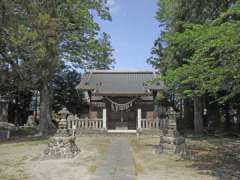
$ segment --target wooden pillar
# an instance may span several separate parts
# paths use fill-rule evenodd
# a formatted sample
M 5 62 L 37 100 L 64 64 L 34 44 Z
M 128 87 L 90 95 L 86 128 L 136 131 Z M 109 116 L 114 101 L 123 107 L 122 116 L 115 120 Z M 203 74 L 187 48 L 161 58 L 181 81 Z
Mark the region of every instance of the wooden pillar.
M 159 117 L 157 115 L 156 120 L 156 127 L 155 128 L 159 129 L 160 127 L 159 123 L 160 123 Z
M 137 122 L 138 120 L 137 125 L 137 129 L 141 129 L 141 119 L 142 121 L 141 113 L 141 109 L 138 109 L 137 118 Z
M 103 109 L 103 129 L 107 129 L 107 114 L 106 109 Z
M 121 118 L 121 122 L 122 124 L 124 120 L 123 117 L 123 111 L 121 109 L 121 116 L 120 120 Z

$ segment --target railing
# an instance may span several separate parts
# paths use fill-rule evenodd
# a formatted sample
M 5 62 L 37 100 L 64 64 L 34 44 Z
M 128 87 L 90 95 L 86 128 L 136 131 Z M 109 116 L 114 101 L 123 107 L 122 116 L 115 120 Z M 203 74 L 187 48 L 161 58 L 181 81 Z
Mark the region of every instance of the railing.
M 102 129 L 103 127 L 103 120 L 101 119 L 93 119 L 95 120 L 89 119 L 69 119 L 67 120 L 68 124 L 68 129 L 72 129 L 74 126 L 75 124 L 75 128 L 78 129 Z
M 163 129 L 167 127 L 168 123 L 168 119 L 164 118 L 166 119 L 141 119 L 141 128 L 144 129 Z
M 86 119 L 73 118 L 69 118 L 67 121 L 67 128 L 69 129 L 73 129 L 74 125 L 76 129 L 103 129 L 103 119 L 90 119 L 86 118 Z M 158 119 L 141 119 L 141 128 L 144 129 L 164 129 L 166 128 L 168 124 L 168 118 L 160 119 L 156 118 Z

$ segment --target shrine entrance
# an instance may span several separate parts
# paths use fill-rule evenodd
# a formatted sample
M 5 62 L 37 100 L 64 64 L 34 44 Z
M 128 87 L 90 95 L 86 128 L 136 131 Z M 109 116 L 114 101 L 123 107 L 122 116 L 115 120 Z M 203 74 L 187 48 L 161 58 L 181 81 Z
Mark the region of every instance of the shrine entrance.
M 137 110 L 135 109 L 137 102 L 138 97 L 106 97 L 107 111 L 107 128 L 110 130 L 136 130 L 137 122 Z
M 120 112 L 109 112 L 108 115 L 108 122 L 107 120 L 108 129 L 113 130 L 136 130 L 137 122 L 136 124 L 137 118 L 137 112 L 126 111 L 122 111 Z

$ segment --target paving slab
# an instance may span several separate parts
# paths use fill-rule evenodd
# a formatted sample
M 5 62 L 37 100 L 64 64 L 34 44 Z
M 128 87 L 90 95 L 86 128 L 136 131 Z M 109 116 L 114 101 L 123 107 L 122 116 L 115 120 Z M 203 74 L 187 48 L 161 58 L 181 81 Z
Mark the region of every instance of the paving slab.
M 117 138 L 113 138 L 112 142 L 109 147 L 108 150 L 106 158 L 102 164 L 96 171 L 94 175 L 93 180 L 134 180 L 136 179 L 134 165 L 134 161 L 132 153 L 132 150 L 130 146 L 127 138 L 121 137 L 122 138 L 115 137 Z

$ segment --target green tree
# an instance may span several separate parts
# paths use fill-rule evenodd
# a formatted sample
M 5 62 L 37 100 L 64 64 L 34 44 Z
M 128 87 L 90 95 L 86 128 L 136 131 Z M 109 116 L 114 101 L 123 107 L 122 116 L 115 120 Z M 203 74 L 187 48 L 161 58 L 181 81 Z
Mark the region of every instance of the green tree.
M 86 106 L 87 105 L 85 101 L 84 100 L 84 95 L 82 92 L 78 92 L 76 89 L 77 86 L 80 82 L 81 78 L 81 74 L 72 68 L 67 66 L 65 66 L 65 68 L 59 70 L 61 71 L 56 74 L 56 75 L 53 82 L 53 111 L 56 112 L 60 111 L 63 107 L 66 107 L 70 112 L 74 114 L 78 114 L 82 112 Z
M 95 52 L 94 59 L 98 59 L 97 60 L 94 65 L 94 68 L 97 69 L 112 69 L 113 67 L 114 62 L 115 64 L 115 59 L 113 57 L 113 49 L 111 45 L 110 38 L 110 37 L 107 33 L 103 33 L 102 37 L 100 38 L 98 42 L 99 44 L 98 48 L 95 49 Z
M 201 132 L 203 129 L 202 106 L 202 97 L 214 97 L 213 101 L 217 101 L 220 95 L 222 99 L 231 98 L 239 92 L 234 90 L 237 86 L 234 86 L 238 72 L 230 70 L 236 66 L 238 61 L 238 37 L 237 39 L 239 11 L 238 10 L 238 1 L 233 1 L 229 0 L 223 1 L 192 1 L 182 0 L 178 1 L 172 0 L 159 0 L 159 9 L 157 13 L 157 18 L 166 28 L 166 30 L 159 39 L 152 52 L 154 57 L 149 60 L 151 63 L 161 69 L 162 77 L 170 91 L 171 91 L 185 99 L 192 99 L 196 102 L 194 103 L 195 117 L 194 119 L 196 132 Z M 229 78 L 235 81 L 228 81 Z
M 36 0 L 14 1 L 9 4 L 4 0 L 0 2 L 1 10 L 1 19 L 3 23 L 0 30 L 1 32 L 1 57 L 4 61 L 1 65 L 1 73 L 6 74 L 5 71 L 9 74 L 15 73 L 11 77 L 16 76 L 19 80 L 14 81 L 15 85 L 24 87 L 28 86 L 32 88 L 39 89 L 41 93 L 40 118 L 40 129 L 43 134 L 47 133 L 49 127 L 51 123 L 52 83 L 57 70 L 62 61 L 70 61 L 76 66 L 83 68 L 86 63 L 91 57 L 92 52 L 98 44 L 93 45 L 97 38 L 100 30 L 99 26 L 95 21 L 94 17 L 97 16 L 105 20 L 110 20 L 111 18 L 105 1 L 101 1 L 95 0 L 91 1 L 85 0 Z M 6 22 L 7 18 L 10 20 Z
M 110 37 L 107 33 L 103 32 L 105 33 L 101 34 L 100 38 L 97 39 L 89 42 L 89 46 L 91 47 L 91 51 L 89 52 L 88 57 L 85 61 L 83 65 L 84 67 L 82 68 L 87 69 L 112 69 L 115 62 L 115 60 L 113 57 L 113 51 L 114 51 L 111 45 L 110 38 Z

